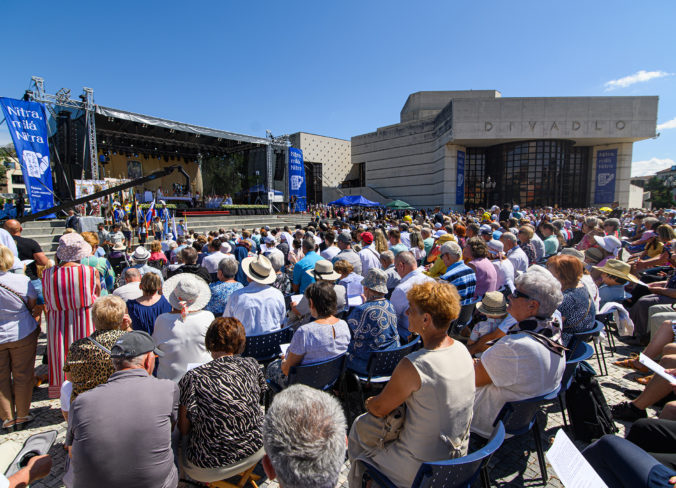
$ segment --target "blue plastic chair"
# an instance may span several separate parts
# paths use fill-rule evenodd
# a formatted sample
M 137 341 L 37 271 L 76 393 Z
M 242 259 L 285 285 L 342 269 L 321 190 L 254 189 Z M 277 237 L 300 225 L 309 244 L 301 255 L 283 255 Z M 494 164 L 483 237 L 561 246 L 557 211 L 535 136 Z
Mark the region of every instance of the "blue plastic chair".
M 280 344 L 289 343 L 294 332 L 290 326 L 285 328 L 262 334 L 257 335 L 247 336 L 245 347 L 242 357 L 252 357 L 260 363 L 268 363 L 277 358 L 281 355 L 281 351 Z
M 592 346 L 585 342 L 579 342 L 572 354 L 567 357 L 566 364 L 562 378 L 558 397 L 565 428 L 568 427 L 566 412 L 565 392 L 568 390 L 573 380 L 574 374 L 579 363 L 589 359 L 595 354 Z
M 605 326 L 602 322 L 596 321 L 595 326 L 593 329 L 582 332 L 573 333 L 574 338 L 569 345 L 570 350 L 574 350 L 579 342 L 586 342 L 592 339 L 597 360 L 601 374 L 598 376 L 604 376 L 608 375 L 607 367 L 602 343 L 601 342 L 600 333 L 604 330 Z M 605 367 L 605 374 L 603 372 Z
M 288 385 L 301 384 L 325 391 L 331 389 L 339 380 L 343 374 L 345 369 L 346 354 L 342 354 L 326 361 L 300 366 L 295 366 L 290 369 L 288 379 Z
M 519 436 L 531 431 L 533 432 L 541 473 L 544 482 L 548 481 L 548 477 L 544 455 L 540 430 L 537 419 L 537 415 L 540 410 L 541 405 L 545 402 L 552 401 L 557 398 L 560 388 L 560 386 L 551 392 L 541 396 L 523 400 L 505 403 L 505 404 L 495 419 L 494 426 L 501 420 L 504 424 L 506 433 L 515 436 Z
M 481 472 L 483 486 L 488 488 L 489 484 L 485 468 L 494 452 L 502 445 L 505 437 L 505 429 L 503 423 L 498 421 L 491 436 L 484 447 L 463 457 L 447 460 L 423 463 L 420 467 L 410 488 L 431 488 L 435 487 L 444 488 L 458 488 L 463 487 L 470 488 L 477 477 Z M 380 486 L 384 488 L 397 488 L 394 484 L 382 473 L 378 469 L 366 462 L 359 460 L 366 468 L 362 481 L 362 488 L 366 487 L 369 480 L 373 480 Z
M 368 375 L 362 375 L 347 368 L 352 375 L 356 382 L 361 398 L 361 405 L 363 406 L 365 400 L 362 385 L 363 383 L 367 387 L 372 383 L 385 383 L 389 381 L 392 373 L 401 359 L 417 349 L 421 344 L 421 340 L 418 335 L 413 341 L 394 349 L 379 351 L 371 351 L 367 365 Z

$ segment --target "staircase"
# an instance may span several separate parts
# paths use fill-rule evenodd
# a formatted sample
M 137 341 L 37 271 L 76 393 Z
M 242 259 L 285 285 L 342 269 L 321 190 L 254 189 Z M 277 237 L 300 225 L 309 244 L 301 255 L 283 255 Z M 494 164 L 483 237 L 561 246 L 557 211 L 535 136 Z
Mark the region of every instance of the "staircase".
M 258 227 L 268 226 L 272 228 L 288 226 L 292 228 L 299 224 L 305 226 L 311 220 L 311 216 L 307 214 L 282 214 L 278 215 L 227 216 L 212 215 L 192 216 L 187 219 L 188 229 L 201 233 L 205 233 L 222 228 L 229 230 L 234 228 L 240 231 L 243 227 L 248 230 Z M 22 237 L 33 239 L 38 242 L 47 256 L 52 259 L 58 245 L 58 241 L 65 229 L 65 220 L 56 219 L 52 220 L 46 220 L 26 222 L 22 224 L 23 228 Z M 149 237 L 150 242 L 153 237 Z M 135 238 L 135 243 L 139 242 Z

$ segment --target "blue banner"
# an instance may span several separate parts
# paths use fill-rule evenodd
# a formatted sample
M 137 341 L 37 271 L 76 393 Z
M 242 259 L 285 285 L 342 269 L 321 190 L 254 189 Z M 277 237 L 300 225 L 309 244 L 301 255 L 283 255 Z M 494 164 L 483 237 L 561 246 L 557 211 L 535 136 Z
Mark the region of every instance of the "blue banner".
M 594 201 L 595 204 L 609 204 L 613 202 L 615 198 L 615 190 L 617 159 L 617 149 L 601 150 L 597 151 L 595 196 Z
M 298 212 L 305 211 L 307 207 L 306 194 L 305 174 L 302 150 L 290 147 L 289 150 L 289 204 L 290 210 Z
M 457 169 L 456 192 L 456 205 L 463 205 L 464 203 L 465 183 L 464 178 L 465 160 L 465 151 L 457 151 Z
M 54 206 L 51 168 L 50 164 L 46 112 L 43 104 L 36 102 L 29 102 L 7 98 L 0 98 L 0 103 L 21 165 L 24 181 L 33 213 L 48 209 Z M 43 218 L 54 218 L 53 214 Z

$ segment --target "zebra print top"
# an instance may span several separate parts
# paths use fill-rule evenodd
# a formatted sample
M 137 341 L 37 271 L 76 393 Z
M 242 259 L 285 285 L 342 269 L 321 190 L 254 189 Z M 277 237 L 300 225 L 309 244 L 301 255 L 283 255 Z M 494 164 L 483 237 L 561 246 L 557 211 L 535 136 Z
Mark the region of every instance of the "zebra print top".
M 267 388 L 265 379 L 258 364 L 254 359 L 237 356 L 223 356 L 187 372 L 179 382 L 180 396 L 180 404 L 186 408 L 191 427 L 185 453 L 190 462 L 199 467 L 206 468 L 215 468 L 230 465 L 256 453 L 263 446 L 261 429 L 264 416 L 259 402 L 263 391 Z

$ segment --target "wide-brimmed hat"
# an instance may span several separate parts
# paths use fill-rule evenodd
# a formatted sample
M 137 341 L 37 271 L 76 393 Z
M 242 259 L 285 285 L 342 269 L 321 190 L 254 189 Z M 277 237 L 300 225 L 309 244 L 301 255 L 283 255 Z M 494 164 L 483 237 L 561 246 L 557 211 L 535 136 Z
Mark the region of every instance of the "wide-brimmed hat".
M 191 273 L 181 273 L 173 276 L 165 281 L 162 290 L 163 294 L 175 310 L 180 310 L 184 307 L 181 301 L 185 303 L 187 311 L 195 311 L 203 309 L 211 299 L 211 290 L 207 283 L 200 277 Z
M 268 258 L 258 253 L 256 256 L 243 259 L 241 264 L 242 270 L 248 278 L 257 283 L 266 285 L 274 283 L 276 279 L 276 273 L 273 268 L 271 263 Z
M 316 280 L 334 281 L 340 278 L 341 276 L 339 273 L 335 272 L 333 265 L 330 261 L 324 259 L 320 259 L 315 264 L 314 269 L 308 270 L 306 273 L 310 276 Z
M 383 270 L 376 268 L 370 268 L 367 273 L 366 276 L 362 279 L 361 284 L 364 288 L 367 288 L 375 292 L 383 294 L 388 294 L 387 281 L 387 274 Z
M 123 241 L 117 241 L 114 245 L 112 249 L 116 251 L 122 251 L 126 250 L 126 246 Z
M 585 258 L 585 253 L 576 249 L 571 247 L 572 248 L 565 248 L 561 250 L 560 254 L 565 255 L 569 255 L 577 258 L 578 259 L 582 262 L 584 262 Z
M 91 245 L 86 242 L 80 234 L 74 233 L 68 233 L 60 237 L 58 247 L 56 253 L 57 257 L 63 262 L 75 262 L 91 255 L 92 251 Z
M 487 315 L 494 315 L 499 316 L 507 314 L 507 302 L 503 293 L 496 291 L 492 291 L 485 294 L 481 302 L 477 303 L 477 310 L 481 313 Z
M 609 259 L 603 267 L 593 266 L 595 270 L 606 273 L 613 276 L 625 279 L 633 283 L 639 283 L 640 281 L 638 278 L 630 273 L 631 267 L 628 263 L 623 262 L 619 260 Z
M 142 246 L 138 246 L 135 250 L 131 257 L 135 261 L 146 261 L 150 258 L 150 253 L 146 248 Z

